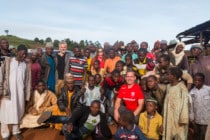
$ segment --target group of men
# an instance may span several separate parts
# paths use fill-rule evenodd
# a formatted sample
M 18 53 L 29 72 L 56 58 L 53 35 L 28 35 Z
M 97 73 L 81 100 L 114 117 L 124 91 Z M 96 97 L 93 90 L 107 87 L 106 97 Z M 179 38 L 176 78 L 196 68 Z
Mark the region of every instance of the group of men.
M 123 42 L 117 42 L 112 46 L 108 43 L 104 43 L 104 48 L 96 48 L 92 46 L 87 47 L 83 55 L 80 46 L 74 48 L 74 56 L 70 56 L 67 52 L 67 44 L 64 40 L 59 43 L 59 53 L 53 54 L 53 44 L 48 42 L 45 47 L 44 54 L 40 48 L 35 49 L 29 53 L 26 46 L 21 44 L 17 48 L 16 55 L 8 50 L 9 44 L 6 39 L 0 39 L 1 52 L 0 87 L 0 107 L 1 135 L 4 140 L 9 140 L 10 134 L 8 124 L 12 124 L 12 133 L 18 140 L 23 139 L 19 126 L 24 116 L 26 106 L 31 103 L 31 98 L 37 99 L 39 105 L 34 106 L 30 111 L 34 113 L 33 109 L 38 110 L 46 96 L 42 98 L 39 93 L 35 98 L 35 92 L 40 93 L 48 90 L 55 94 L 52 98 L 50 105 L 58 104 L 64 89 L 67 88 L 69 93 L 72 83 L 76 90 L 81 91 L 83 95 L 88 91 L 91 96 L 91 101 L 98 105 L 98 103 L 92 95 L 91 83 L 88 83 L 92 76 L 99 74 L 102 80 L 99 83 L 100 88 L 104 90 L 104 79 L 110 79 L 108 83 L 109 87 L 118 85 L 119 78 L 116 80 L 112 75 L 117 68 L 117 64 L 122 61 L 122 70 L 118 70 L 124 80 L 118 89 L 111 87 L 112 93 L 108 92 L 104 93 L 101 89 L 97 91 L 101 93 L 100 100 L 101 105 L 103 96 L 109 100 L 109 94 L 114 94 L 114 105 L 108 107 L 114 108 L 111 114 L 116 122 L 119 122 L 120 114 L 124 110 L 128 110 L 133 112 L 136 122 L 138 122 L 140 113 L 144 110 L 145 98 L 155 98 L 158 102 L 157 104 L 162 107 L 157 110 L 166 111 L 163 107 L 165 97 L 168 93 L 167 84 L 171 83 L 168 81 L 169 71 L 172 65 L 182 70 L 182 78 L 186 84 L 188 91 L 192 90 L 193 78 L 198 73 L 202 73 L 206 76 L 210 71 L 209 56 L 203 56 L 203 48 L 198 45 L 191 47 L 191 52 L 194 57 L 194 61 L 189 66 L 184 51 L 185 44 L 179 42 L 171 53 L 169 50 L 166 41 L 156 42 L 151 52 L 147 50 L 148 46 L 148 42 L 142 42 L 139 49 L 137 41 L 132 41 L 125 46 Z M 148 91 L 148 78 L 145 90 L 142 83 L 144 79 L 152 74 L 156 76 L 160 85 L 165 93 L 161 100 L 156 96 L 152 96 Z M 68 109 L 70 109 L 73 94 L 68 94 L 65 98 L 70 98 L 64 110 L 70 119 L 63 122 L 67 124 L 65 133 L 66 139 L 71 139 L 76 136 L 69 133 L 73 131 L 72 120 L 74 123 L 74 112 L 69 113 Z M 88 114 L 82 125 L 89 125 L 88 119 L 94 118 L 98 123 L 103 120 L 97 118 L 99 110 L 94 110 L 94 105 L 90 101 L 89 105 L 91 114 Z M 178 134 L 168 134 L 164 129 L 163 139 L 167 137 L 178 139 Z M 104 70 L 103 74 L 95 69 L 96 58 L 100 63 L 100 68 Z M 205 85 L 210 86 L 210 78 L 207 76 L 203 79 Z M 46 108 L 38 113 L 40 115 L 46 111 L 53 111 L 56 107 L 52 109 Z M 206 122 L 203 124 L 197 124 L 205 127 L 206 132 L 207 125 Z M 210 93 L 205 97 L 209 102 Z M 81 95 L 81 99 L 76 102 L 84 103 L 80 100 L 85 97 Z M 94 75 L 92 73 L 92 68 L 97 73 Z M 77 113 L 82 110 L 78 109 L 76 115 L 82 115 Z M 108 131 L 106 137 L 111 137 Z M 82 137 L 86 134 L 77 134 Z M 100 51 L 105 54 L 100 56 Z M 129 57 L 131 60 L 130 64 L 128 64 Z M 210 110 L 207 109 L 207 117 Z M 191 105 L 195 105 L 192 100 Z M 105 109 L 105 113 L 110 112 Z M 92 123 L 91 127 L 96 127 Z M 40 89 L 46 85 L 46 88 Z M 187 114 L 185 118 L 189 119 Z M 198 113 L 191 111 L 195 114 Z M 123 72 L 126 68 L 126 72 Z M 193 101 L 195 95 L 192 98 Z M 64 96 L 61 98 L 64 100 Z M 75 133 L 79 132 L 75 130 Z M 106 117 L 102 119 L 107 119 Z M 186 138 L 187 134 L 184 137 Z

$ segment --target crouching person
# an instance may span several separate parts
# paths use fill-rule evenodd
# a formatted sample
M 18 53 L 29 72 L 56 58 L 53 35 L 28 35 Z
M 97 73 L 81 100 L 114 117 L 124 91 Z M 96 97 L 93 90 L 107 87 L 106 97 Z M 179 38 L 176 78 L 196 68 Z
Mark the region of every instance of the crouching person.
M 87 137 L 88 135 L 92 135 L 93 139 L 110 139 L 111 137 L 111 132 L 107 124 L 106 118 L 105 114 L 100 112 L 100 108 L 101 102 L 97 100 L 92 101 L 92 102 L 90 107 L 84 107 L 79 110 L 78 111 L 73 113 L 72 116 L 69 121 L 64 127 L 63 130 L 66 140 L 83 139 Z
M 40 116 L 43 112 L 48 111 L 52 112 L 55 107 L 56 107 L 57 103 L 57 99 L 54 93 L 53 93 L 49 90 L 46 89 L 46 85 L 44 81 L 39 81 L 36 86 L 36 90 L 34 92 L 27 108 L 26 113 L 23 118 L 20 125 L 20 128 L 32 128 L 41 126 L 43 124 L 38 124 L 37 121 Z

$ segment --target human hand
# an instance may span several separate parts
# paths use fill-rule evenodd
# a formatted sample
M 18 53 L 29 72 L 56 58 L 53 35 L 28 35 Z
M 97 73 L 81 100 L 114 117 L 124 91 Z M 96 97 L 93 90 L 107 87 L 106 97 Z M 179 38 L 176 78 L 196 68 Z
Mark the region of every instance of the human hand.
M 73 125 L 71 124 L 67 124 L 66 128 L 67 132 L 71 133 L 73 129 Z
M 66 115 L 69 117 L 73 116 L 72 115 L 71 111 L 67 108 L 66 111 Z
M 114 118 L 116 122 L 118 122 L 120 115 L 118 111 L 116 111 L 118 110 L 114 111 Z

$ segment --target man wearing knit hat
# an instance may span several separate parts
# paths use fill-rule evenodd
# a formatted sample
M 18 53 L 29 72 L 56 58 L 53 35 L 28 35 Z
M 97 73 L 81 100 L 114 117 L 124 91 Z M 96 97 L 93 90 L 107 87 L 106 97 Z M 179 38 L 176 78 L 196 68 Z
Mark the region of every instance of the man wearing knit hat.
M 192 76 L 192 77 L 197 73 L 199 72 L 204 74 L 205 75 L 209 75 L 210 71 L 210 56 L 204 56 L 203 54 L 203 50 L 202 46 L 198 45 L 192 45 L 190 50 L 192 55 L 195 59 L 195 61 L 194 62 L 190 64 L 189 72 Z M 205 84 L 209 86 L 210 86 L 210 76 L 206 76 L 205 81 L 204 79 L 204 84 Z
M 27 54 L 27 49 L 25 45 L 19 45 L 17 48 L 17 53 L 16 57 L 11 58 L 7 57 L 5 57 L 4 66 L 4 73 L 2 76 L 4 77 L 3 86 L 4 86 L 3 91 L 0 92 L 2 95 L 1 102 L 0 106 L 1 106 L 0 112 L 1 130 L 1 135 L 3 139 L 4 140 L 9 140 L 10 134 L 8 126 L 8 124 L 11 124 L 13 128 L 12 127 L 13 135 L 17 138 L 15 139 L 20 140 L 24 137 L 19 133 L 21 133 L 19 127 L 20 121 L 24 114 L 25 110 L 25 100 L 29 102 L 30 96 L 31 87 L 30 82 L 31 84 L 30 77 L 30 71 L 24 60 Z
M 55 62 L 53 54 L 52 56 L 53 50 L 53 44 L 51 42 L 47 42 L 45 48 L 46 46 L 45 52 L 42 56 L 41 60 L 40 61 L 42 71 L 41 76 L 41 80 L 42 80 L 46 83 L 47 83 L 48 88 L 53 92 L 55 92 Z

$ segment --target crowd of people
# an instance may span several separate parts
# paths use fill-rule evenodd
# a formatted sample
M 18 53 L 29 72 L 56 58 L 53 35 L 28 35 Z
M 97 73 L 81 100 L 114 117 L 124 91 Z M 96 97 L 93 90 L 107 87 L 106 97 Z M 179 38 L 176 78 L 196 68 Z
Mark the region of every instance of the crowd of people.
M 29 52 L 26 46 L 22 44 L 17 47 L 16 51 L 9 50 L 9 42 L 5 39 L 0 39 L 0 46 L 1 53 L 0 66 L 0 112 L 1 134 L 3 140 L 9 140 L 11 137 L 8 125 L 12 125 L 12 133 L 17 140 L 22 140 L 24 136 L 20 133 L 22 128 L 31 128 L 40 127 L 47 124 L 61 131 L 67 140 L 84 139 L 89 135 L 94 139 L 138 140 L 187 140 L 190 133 L 195 140 L 205 140 L 210 139 L 208 125 L 210 122 L 210 75 L 210 56 L 205 56 L 203 47 L 199 45 L 192 45 L 190 50 L 193 60 L 189 61 L 185 53 L 185 44 L 182 42 L 176 42 L 175 48 L 168 48 L 167 40 L 156 41 L 152 50 L 148 51 L 148 44 L 145 40 L 139 44 L 134 40 L 125 45 L 123 41 L 116 42 L 113 46 L 106 42 L 103 47 L 98 47 L 91 45 L 82 50 L 79 46 L 74 47 L 74 54 L 72 57 L 67 51 L 67 44 L 64 40 L 59 43 L 59 52 L 53 53 L 54 48 L 52 42 L 47 42 L 44 48 L 35 48 Z M 116 123 L 118 126 L 116 133 L 112 134 L 108 126 Z

